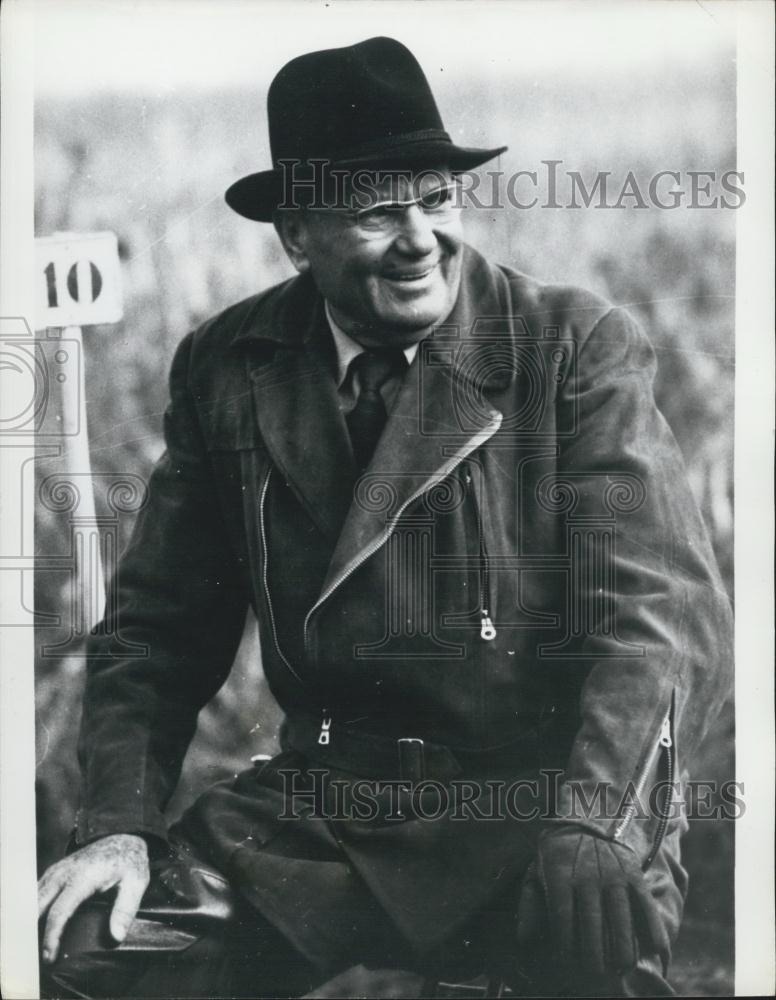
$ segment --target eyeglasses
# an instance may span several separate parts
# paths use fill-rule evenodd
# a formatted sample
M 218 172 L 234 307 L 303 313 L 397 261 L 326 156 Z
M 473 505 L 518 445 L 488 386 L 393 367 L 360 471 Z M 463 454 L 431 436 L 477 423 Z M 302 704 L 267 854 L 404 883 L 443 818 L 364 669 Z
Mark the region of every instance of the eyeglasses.
M 381 232 L 398 228 L 402 221 L 405 210 L 416 204 L 425 216 L 441 220 L 452 217 L 460 206 L 460 185 L 454 182 L 447 185 L 436 187 L 416 198 L 398 201 L 379 202 L 362 209 L 349 211 L 350 216 L 358 227 L 365 232 Z
M 432 218 L 438 223 L 444 223 L 452 219 L 461 206 L 460 199 L 461 188 L 459 183 L 454 181 L 448 184 L 436 187 L 415 198 L 403 200 L 389 200 L 374 203 L 363 208 L 336 208 L 326 210 L 341 213 L 351 221 L 358 229 L 367 234 L 383 234 L 397 231 L 402 225 L 405 211 L 414 205 L 418 206 L 424 216 Z

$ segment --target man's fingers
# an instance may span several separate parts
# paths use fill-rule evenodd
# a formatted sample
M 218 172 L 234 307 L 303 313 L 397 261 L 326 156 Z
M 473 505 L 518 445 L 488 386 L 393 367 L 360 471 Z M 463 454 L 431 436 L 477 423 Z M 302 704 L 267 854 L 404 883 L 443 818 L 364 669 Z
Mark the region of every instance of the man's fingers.
M 136 914 L 148 883 L 148 879 L 136 874 L 131 874 L 123 878 L 118 885 L 118 891 L 112 909 L 110 919 L 110 932 L 115 941 L 123 941 Z
M 647 890 L 633 887 L 634 901 L 634 911 L 638 917 L 640 943 L 645 954 L 654 953 L 660 955 L 665 962 L 670 954 L 670 942 L 668 934 L 653 897 Z
M 578 954 L 583 966 L 598 974 L 604 973 L 604 955 L 603 912 L 601 900 L 600 887 L 594 883 L 578 887 L 575 894 L 578 937 Z
M 631 910 L 631 901 L 628 886 L 616 885 L 608 888 L 606 892 L 606 904 L 611 952 L 611 962 L 613 970 L 622 973 L 626 972 L 634 967 L 638 959 L 638 952 L 634 934 L 634 923 Z
M 559 951 L 561 959 L 566 962 L 572 961 L 574 954 L 574 898 L 573 891 L 570 885 L 556 885 L 550 888 L 547 900 L 548 914 L 552 936 Z
M 38 885 L 38 919 L 42 917 L 62 889 L 66 883 L 66 876 L 61 870 L 60 866 L 52 866 L 40 879 Z
M 51 905 L 49 910 L 45 928 L 42 953 L 45 961 L 54 961 L 57 956 L 62 932 L 67 922 L 78 907 L 83 902 L 95 892 L 95 887 L 89 883 L 81 886 L 66 885 Z
M 524 881 L 520 897 L 518 909 L 517 935 L 518 945 L 521 950 L 529 949 L 536 941 L 539 936 L 539 928 L 544 919 L 544 901 L 541 886 L 534 870 L 530 867 Z

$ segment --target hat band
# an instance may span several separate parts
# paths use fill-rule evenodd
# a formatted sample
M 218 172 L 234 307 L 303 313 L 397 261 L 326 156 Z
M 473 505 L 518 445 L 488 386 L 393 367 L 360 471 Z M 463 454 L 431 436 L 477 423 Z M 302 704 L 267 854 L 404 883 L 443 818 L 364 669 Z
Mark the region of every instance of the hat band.
M 337 155 L 329 157 L 311 156 L 304 157 L 300 162 L 309 162 L 313 160 L 326 159 L 333 163 L 344 162 L 354 159 L 358 159 L 375 154 L 389 154 L 392 150 L 410 145 L 434 141 L 452 145 L 452 139 L 446 131 L 439 129 L 427 129 L 387 136 L 338 151 Z M 275 158 L 274 162 L 275 168 L 279 167 L 282 161 L 289 161 L 296 158 L 285 156 Z

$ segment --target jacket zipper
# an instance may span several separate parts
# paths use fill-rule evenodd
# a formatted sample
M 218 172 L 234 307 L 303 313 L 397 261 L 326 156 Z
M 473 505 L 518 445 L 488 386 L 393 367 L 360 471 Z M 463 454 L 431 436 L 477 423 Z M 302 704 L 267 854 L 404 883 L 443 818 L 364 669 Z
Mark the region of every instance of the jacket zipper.
M 490 614 L 492 607 L 489 564 L 488 557 L 484 536 L 484 528 L 480 508 L 478 503 L 471 473 L 467 469 L 465 476 L 466 484 L 471 487 L 476 522 L 480 563 L 479 568 L 479 599 L 480 637 L 485 641 L 491 641 L 496 638 L 497 632 Z
M 675 759 L 671 729 L 671 720 L 669 715 L 664 722 L 661 732 L 660 745 L 664 748 L 666 764 L 666 795 L 660 813 L 657 829 L 651 850 L 643 865 L 644 872 L 650 867 L 656 856 L 664 838 L 670 815 L 670 808 L 675 766 Z
M 377 537 L 361 554 L 357 561 L 351 565 L 345 573 L 333 581 L 307 614 L 304 623 L 303 635 L 305 648 L 309 650 L 309 624 L 312 616 L 338 588 L 358 570 L 392 535 L 400 517 L 411 504 L 431 487 L 426 483 L 409 497 L 395 513 L 390 523 L 382 534 Z M 484 441 L 475 439 L 468 443 L 472 446 L 462 454 L 458 456 L 451 466 L 446 470 L 441 478 L 449 476 L 467 457 L 470 453 Z M 502 414 L 494 415 L 497 424 L 488 429 L 492 432 L 488 436 L 492 436 L 501 424 Z
M 331 731 L 332 719 L 328 712 L 328 710 L 324 708 L 322 711 L 322 719 L 318 739 L 317 741 L 319 745 L 328 746 L 331 740 Z
M 267 472 L 261 489 L 259 505 L 259 528 L 263 554 L 262 581 L 268 612 L 271 630 L 276 651 L 285 665 L 295 678 L 302 684 L 302 680 L 282 651 L 279 642 L 271 597 L 268 582 L 268 550 L 265 523 L 265 502 L 272 471 L 272 466 L 268 466 Z
M 635 787 L 635 800 L 640 801 L 650 772 L 661 750 L 665 756 L 668 794 L 666 802 L 660 812 L 658 824 L 652 847 L 643 865 L 643 870 L 647 869 L 655 858 L 663 840 L 670 816 L 669 811 L 671 798 L 670 793 L 670 784 L 673 780 L 674 768 L 674 758 L 671 719 L 670 710 L 662 722 L 659 737 L 652 747 L 649 756 L 642 769 Z M 636 803 L 629 805 L 613 832 L 613 838 L 617 840 L 621 839 L 634 816 L 636 809 Z

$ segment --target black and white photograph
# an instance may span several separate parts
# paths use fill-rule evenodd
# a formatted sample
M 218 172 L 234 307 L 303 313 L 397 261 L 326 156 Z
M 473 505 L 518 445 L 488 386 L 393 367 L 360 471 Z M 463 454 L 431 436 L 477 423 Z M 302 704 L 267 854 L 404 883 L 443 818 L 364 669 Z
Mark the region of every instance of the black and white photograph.
M 2 994 L 8 998 L 619 997 L 770 995 L 774 987 L 772 562 L 773 302 L 773 6 L 767 2 L 291 0 L 12 0 L 3 7 L 3 198 L 0 450 L 3 462 Z

